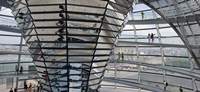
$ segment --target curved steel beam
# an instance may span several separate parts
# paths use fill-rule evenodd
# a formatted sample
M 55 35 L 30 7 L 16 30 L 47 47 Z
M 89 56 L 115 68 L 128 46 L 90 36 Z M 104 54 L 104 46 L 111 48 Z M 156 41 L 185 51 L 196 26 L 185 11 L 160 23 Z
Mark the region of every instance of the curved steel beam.
M 110 82 L 114 82 L 125 85 L 139 88 L 146 90 L 152 91 L 155 92 L 169 92 L 169 91 L 161 89 L 161 88 L 151 86 L 143 84 L 136 82 L 126 80 L 122 79 L 117 79 L 117 81 L 115 81 L 115 79 L 111 77 L 106 77 L 102 80 L 105 81 Z
M 159 14 L 166 22 L 170 25 L 179 36 L 183 42 L 190 53 L 194 60 L 198 68 L 200 69 L 200 63 L 197 58 L 196 56 L 190 47 L 187 41 L 184 40 L 184 36 L 182 35 L 181 34 L 178 30 L 173 24 L 173 23 L 164 17 L 164 15 L 153 6 L 148 3 L 148 2 L 144 0 L 139 0 L 149 7 Z
M 14 18 L 14 16 L 7 15 L 3 14 L 0 14 L 0 16 L 12 18 Z M 1 6 L 0 5 L 0 7 L 1 7 Z
M 2 31 L 16 33 L 21 33 L 20 29 L 16 28 L 18 27 L 13 27 L 2 25 L 0 25 L 0 30 Z
M 141 25 L 152 24 L 166 24 L 166 21 L 163 19 L 160 18 L 156 19 L 152 19 L 138 20 L 128 20 L 127 24 Z M 198 19 L 200 18 L 200 14 L 196 14 L 196 16 L 199 16 L 195 18 L 193 15 L 186 16 L 186 17 L 188 21 L 189 22 L 193 22 L 198 21 L 195 19 L 199 18 Z M 184 17 L 180 16 L 182 17 L 179 17 L 179 23 L 183 23 L 184 21 Z M 176 19 L 175 21 L 174 18 L 169 18 L 168 20 L 172 23 L 176 23 Z
M 142 42 L 138 42 L 124 41 L 118 41 L 116 45 L 117 47 L 124 46 L 133 46 L 137 44 L 143 45 L 156 46 L 170 47 L 174 47 L 185 48 L 185 45 L 172 44 L 160 43 L 154 43 Z
M 164 70 L 177 73 L 185 75 L 198 79 L 200 79 L 200 73 L 199 73 L 192 71 L 185 70 L 176 68 L 172 68 L 167 66 L 160 66 L 152 64 L 143 63 L 141 62 L 137 62 L 129 60 L 123 60 L 125 61 L 119 60 L 117 60 L 117 63 L 123 63 L 132 64 L 144 66 L 155 68 Z M 110 59 L 110 63 L 116 62 L 115 61 L 115 59 L 111 60 Z

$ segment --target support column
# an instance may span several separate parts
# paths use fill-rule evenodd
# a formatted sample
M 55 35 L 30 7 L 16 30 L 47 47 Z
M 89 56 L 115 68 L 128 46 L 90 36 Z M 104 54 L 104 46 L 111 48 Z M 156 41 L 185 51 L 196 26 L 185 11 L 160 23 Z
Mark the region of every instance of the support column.
M 192 84 L 193 92 L 197 91 L 196 90 L 195 80 L 196 79 L 192 78 Z
M 22 51 L 23 38 L 22 34 L 21 36 L 20 43 L 19 51 L 21 54 Z M 20 69 L 20 65 L 21 55 L 20 53 L 18 56 L 18 60 L 17 67 L 18 65 L 18 70 L 20 70 L 19 67 Z M 16 80 L 16 89 L 18 89 L 18 83 L 19 77 L 17 75 Z M 19 74 L 19 71 L 16 73 Z
M 190 71 L 193 71 L 194 67 L 192 59 L 192 57 L 188 51 L 188 56 L 189 54 L 188 58 L 189 57 L 188 59 L 190 63 Z M 196 88 L 195 82 L 195 78 L 192 78 L 191 82 L 192 80 L 192 86 L 193 92 L 197 91 L 196 90 L 195 86 Z
M 141 70 L 140 65 L 136 66 L 138 67 L 138 83 L 141 83 L 140 76 L 140 72 Z M 135 25 L 133 23 L 132 27 L 133 25 L 134 32 L 135 42 L 137 42 L 137 34 Z M 138 48 L 139 48 L 138 44 L 136 44 L 136 53 L 137 57 L 136 60 L 138 63 L 139 56 L 139 52 Z M 130 12 L 129 12 L 132 20 L 134 20 L 133 11 L 133 7 Z M 135 0 L 135 4 L 139 1 Z M 138 92 L 140 92 L 140 88 L 139 87 Z
M 114 60 L 114 77 L 115 81 L 114 84 L 115 82 L 114 87 L 116 88 L 117 75 L 117 70 L 116 63 L 118 59 L 116 59 L 116 55 L 115 50 L 116 52 L 115 47 L 112 52 L 111 50 L 111 55 L 110 59 L 113 60 Z
M 114 65 L 115 71 L 114 71 L 115 83 L 115 88 L 116 88 L 117 76 L 117 71 L 116 62 L 117 60 L 114 61 Z M 113 57 L 115 60 L 115 54 L 114 52 L 114 57 Z
M 159 24 L 155 24 L 156 26 L 156 30 L 158 35 L 158 39 L 159 43 L 162 43 L 161 36 L 161 34 L 159 30 Z M 160 50 L 162 62 L 162 65 L 165 66 L 164 54 L 163 47 L 164 46 L 160 46 Z M 163 70 L 163 80 L 166 80 L 166 77 L 165 79 L 166 75 L 166 70 Z M 157 19 L 156 13 L 152 10 L 153 18 L 156 19 Z
M 141 68 L 139 64 L 138 67 L 138 83 L 141 84 L 141 77 L 140 79 L 141 75 L 140 72 L 141 74 Z M 139 88 L 138 91 L 139 92 L 141 91 L 141 88 Z

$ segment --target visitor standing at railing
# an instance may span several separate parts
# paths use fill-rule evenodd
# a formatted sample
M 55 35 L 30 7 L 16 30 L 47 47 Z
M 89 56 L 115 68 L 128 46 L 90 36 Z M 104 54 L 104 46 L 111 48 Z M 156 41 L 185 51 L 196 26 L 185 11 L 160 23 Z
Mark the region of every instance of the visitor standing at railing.
M 120 60 L 121 54 L 120 56 L 120 52 L 118 52 L 118 60 Z
M 152 41 L 151 40 L 151 37 L 150 32 L 147 37 L 148 38 L 148 42 Z
M 151 38 L 153 44 L 154 41 L 154 35 L 156 34 L 151 33 Z
M 20 70 L 20 74 L 23 74 L 23 67 L 21 65 Z
M 15 66 L 16 74 L 18 74 L 19 69 L 17 65 Z
M 124 53 L 122 51 L 122 61 L 124 61 Z
M 40 91 L 44 88 L 43 87 L 40 80 L 38 82 L 37 88 L 37 92 L 42 92 Z
M 17 92 L 17 88 L 16 89 L 15 87 L 14 92 Z
M 144 12 L 143 11 L 141 12 L 142 20 L 144 19 Z
M 27 92 L 27 87 L 28 87 L 26 83 L 26 81 L 24 81 L 24 86 L 25 92 Z
M 182 92 L 183 92 L 182 86 L 180 86 L 179 91 Z
M 32 92 L 32 84 L 30 82 L 29 88 L 29 92 Z
M 35 84 L 34 87 L 34 92 L 36 92 L 36 88 L 37 89 Z
M 164 89 L 165 91 L 168 85 L 168 82 L 164 80 Z

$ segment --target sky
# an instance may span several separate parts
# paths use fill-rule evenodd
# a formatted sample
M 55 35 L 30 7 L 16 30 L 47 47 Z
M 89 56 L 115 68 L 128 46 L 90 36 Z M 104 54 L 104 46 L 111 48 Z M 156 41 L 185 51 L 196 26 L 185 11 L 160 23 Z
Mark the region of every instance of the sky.
M 6 25 L 11 25 L 16 26 L 17 24 L 15 20 L 13 19 L 15 18 L 11 18 L 0 16 L 0 25 L 3 25 L 1 24 Z M 6 8 L 3 7 L 0 12 L 0 14 L 12 16 L 14 15 L 12 14 L 10 9 Z
M 160 32 L 162 36 L 177 36 L 177 34 L 172 28 L 168 28 L 166 29 L 160 29 Z M 126 25 L 124 28 L 125 30 L 128 29 L 134 29 L 133 27 L 135 26 L 137 30 L 138 29 L 149 28 L 156 28 L 156 25 Z M 137 4 L 134 8 L 133 12 L 145 10 L 149 10 L 150 8 L 147 6 L 143 4 Z M 137 35 L 141 35 L 146 36 L 149 34 L 147 33 L 152 33 L 156 35 L 154 36 L 158 36 L 157 31 L 155 29 L 153 30 L 138 31 L 137 34 Z M 151 12 L 144 12 L 145 19 L 152 19 L 154 17 L 153 14 L 156 14 L 157 18 L 161 18 L 160 17 L 157 13 L 153 12 L 155 13 Z M 136 12 L 133 16 L 135 21 L 136 20 L 142 20 L 141 13 L 141 12 L 137 13 Z M 124 32 L 126 31 L 122 32 L 123 35 L 134 35 L 134 32 Z M 168 24 L 159 24 L 160 27 L 170 26 Z
M 20 39 L 21 38 L 17 37 L 3 36 L 0 36 L 0 44 L 19 44 L 20 43 Z M 11 18 L 0 16 L 0 25 L 8 25 L 17 26 L 17 24 L 15 20 L 13 19 L 15 18 Z M 0 14 L 12 16 L 14 15 L 12 14 L 10 9 L 2 7 L 0 13 Z M 20 35 L 20 34 L 8 32 L 2 31 L 0 29 L 0 34 L 4 34 L 15 35 Z

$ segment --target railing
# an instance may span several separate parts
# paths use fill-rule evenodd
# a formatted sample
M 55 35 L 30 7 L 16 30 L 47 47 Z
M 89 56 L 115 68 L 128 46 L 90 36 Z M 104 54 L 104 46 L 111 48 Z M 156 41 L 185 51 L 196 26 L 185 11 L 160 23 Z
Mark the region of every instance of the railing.
M 0 72 L 0 76 L 11 75 L 21 75 L 19 71 L 18 73 L 15 71 L 8 71 L 4 72 Z M 38 72 L 34 70 L 23 70 L 23 72 L 21 73 L 26 74 L 37 74 Z

